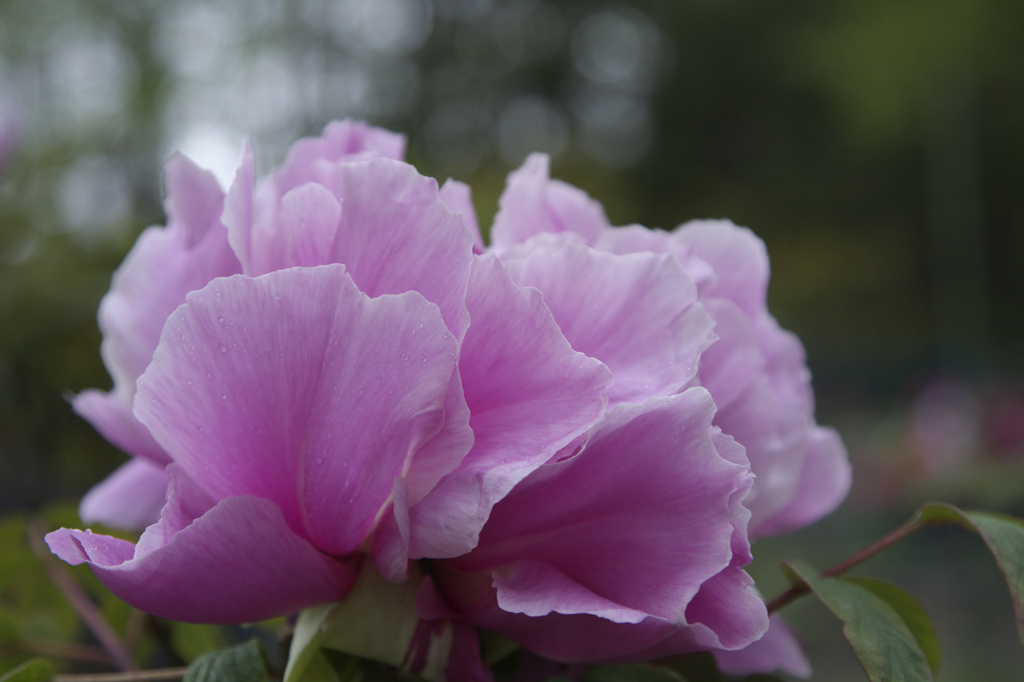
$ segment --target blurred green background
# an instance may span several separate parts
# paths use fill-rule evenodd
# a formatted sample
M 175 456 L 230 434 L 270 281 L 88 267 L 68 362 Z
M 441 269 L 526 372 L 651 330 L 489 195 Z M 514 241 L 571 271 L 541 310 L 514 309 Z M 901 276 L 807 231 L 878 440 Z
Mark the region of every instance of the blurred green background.
M 243 0 L 199 1 L 2 0 L 0 9 L 0 512 L 35 511 L 54 501 L 75 499 L 124 459 L 71 412 L 66 392 L 111 385 L 99 359 L 95 311 L 114 269 L 143 227 L 163 223 L 161 164 L 177 148 L 229 182 L 243 137 L 252 138 L 262 173 L 279 164 L 291 142 L 336 118 L 355 117 L 408 134 L 410 162 L 442 181 L 449 176 L 471 183 L 482 225 L 489 224 L 507 173 L 534 149 L 552 154 L 552 174 L 579 186 L 604 203 L 611 221 L 669 228 L 691 218 L 730 218 L 763 236 L 772 259 L 771 310 L 805 341 L 818 395 L 819 420 L 841 428 L 855 465 L 855 490 L 841 512 L 816 528 L 762 544 L 754 569 L 767 595 L 782 587 L 774 560 L 801 555 L 824 567 L 887 531 L 926 498 L 1024 514 L 1024 3 L 1016 0 L 694 0 L 631 2 L 580 0 Z M 999 576 L 976 541 L 952 531 L 927 534 L 868 567 L 911 588 L 933 612 L 949 653 L 942 680 L 1024 679 L 1024 662 Z M 817 680 L 864 679 L 835 629 L 817 627 L 824 614 L 802 605 L 793 612 L 811 642 Z

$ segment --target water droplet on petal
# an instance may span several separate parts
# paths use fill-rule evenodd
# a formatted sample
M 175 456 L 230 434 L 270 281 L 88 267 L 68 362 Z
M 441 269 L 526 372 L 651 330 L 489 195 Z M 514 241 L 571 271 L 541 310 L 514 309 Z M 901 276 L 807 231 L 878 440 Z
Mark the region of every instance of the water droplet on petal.
M 227 353 L 227 348 L 224 344 L 220 344 L 219 348 L 221 353 Z

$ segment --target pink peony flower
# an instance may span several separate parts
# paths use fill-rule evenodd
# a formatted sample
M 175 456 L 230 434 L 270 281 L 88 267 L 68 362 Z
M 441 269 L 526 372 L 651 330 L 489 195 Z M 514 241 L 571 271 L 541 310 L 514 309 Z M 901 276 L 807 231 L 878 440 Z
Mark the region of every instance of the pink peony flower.
M 742 568 L 750 559 L 748 539 L 805 526 L 834 509 L 849 491 L 850 467 L 838 434 L 815 424 L 809 375 L 799 340 L 780 329 L 766 309 L 768 265 L 764 244 L 749 231 L 723 221 L 690 222 L 670 233 L 638 227 L 612 228 L 599 205 L 581 191 L 549 178 L 546 157 L 534 154 L 509 179 L 492 232 L 492 247 L 519 286 L 536 286 L 572 346 L 610 367 L 609 410 L 585 437 L 533 472 L 495 507 L 472 553 L 436 565 L 433 585 L 459 616 L 478 626 L 506 634 L 535 652 L 560 661 L 614 662 L 646 659 L 695 650 L 738 650 L 760 637 L 767 627 L 766 615 Z M 777 669 L 805 675 L 808 668 L 781 620 L 772 626 L 772 647 L 761 646 L 719 659 L 733 673 Z M 708 336 L 705 313 L 714 325 Z
M 478 656 L 465 624 L 500 631 L 543 656 L 562 661 L 630 661 L 691 651 L 741 649 L 765 635 L 769 618 L 743 567 L 751 560 L 749 538 L 806 525 L 837 506 L 850 483 L 846 455 L 836 434 L 815 424 L 808 374 L 799 341 L 779 328 L 764 308 L 768 271 L 764 247 L 750 232 L 723 222 L 689 224 L 672 233 L 609 226 L 599 205 L 574 188 L 548 179 L 546 158 L 536 155 L 511 177 L 485 252 L 466 186 L 450 181 L 442 189 L 401 161 L 402 137 L 346 121 L 295 145 L 283 167 L 256 183 L 249 149 L 226 196 L 211 175 L 178 155 L 166 165 L 168 226 L 145 231 L 117 273 L 100 309 L 104 359 L 115 383 L 112 392 L 86 391 L 74 400 L 75 409 L 134 458 L 82 500 L 83 519 L 146 528 L 137 544 L 65 528 L 47 536 L 52 551 L 71 563 L 88 563 L 103 582 L 128 603 L 166 618 L 211 622 L 256 620 L 346 598 L 367 555 L 387 581 L 402 582 L 413 561 L 430 560 L 420 594 L 434 615 L 459 623 L 461 655 Z M 777 665 L 750 651 L 732 668 Z

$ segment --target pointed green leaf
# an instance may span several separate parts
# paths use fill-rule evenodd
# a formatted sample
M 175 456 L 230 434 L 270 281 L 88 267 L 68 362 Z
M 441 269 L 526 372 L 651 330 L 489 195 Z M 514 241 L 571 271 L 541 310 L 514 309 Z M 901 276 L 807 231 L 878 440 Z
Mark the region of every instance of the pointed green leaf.
M 204 655 L 191 664 L 183 682 L 270 682 L 263 656 L 262 648 L 257 640 L 253 639 L 241 644 Z
M 932 672 L 937 674 L 941 663 L 942 653 L 937 634 L 929 616 L 920 604 L 911 594 L 894 584 L 879 580 L 866 578 L 844 578 L 849 581 L 869 590 L 882 599 L 897 612 L 909 628 L 927 659 Z
M 919 511 L 922 521 L 929 523 L 957 523 L 978 534 L 988 547 L 1007 582 L 1016 615 L 1018 635 L 1024 645 L 1024 521 L 1010 516 L 986 512 L 964 511 L 947 504 L 933 503 L 923 506 Z
M 868 676 L 872 682 L 931 682 L 934 678 L 927 658 L 910 628 L 897 611 L 873 591 L 850 580 L 820 577 L 814 569 L 806 565 L 794 563 L 789 566 L 795 573 L 843 624 L 843 632 Z
M 53 677 L 53 672 L 49 663 L 42 659 L 32 659 L 17 667 L 0 677 L 0 682 L 49 682 Z
M 625 665 L 599 666 L 591 668 L 582 676 L 582 682 L 686 682 L 685 678 L 676 672 L 670 669 L 649 664 L 640 663 Z

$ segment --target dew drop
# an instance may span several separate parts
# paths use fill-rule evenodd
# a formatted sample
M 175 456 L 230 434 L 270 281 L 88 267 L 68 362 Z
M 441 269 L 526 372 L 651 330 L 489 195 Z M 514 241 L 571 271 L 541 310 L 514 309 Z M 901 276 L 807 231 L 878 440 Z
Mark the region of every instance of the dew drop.
M 317 462 L 315 463 L 319 465 L 323 464 L 323 458 L 321 457 L 317 457 L 315 461 Z
M 227 400 L 228 396 L 226 393 L 224 394 L 222 394 L 221 397 L 222 400 Z
M 222 354 L 227 353 L 227 348 L 224 344 L 220 344 L 219 349 Z

